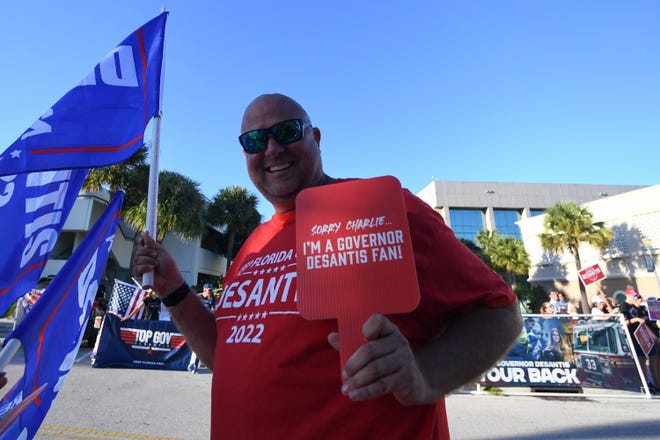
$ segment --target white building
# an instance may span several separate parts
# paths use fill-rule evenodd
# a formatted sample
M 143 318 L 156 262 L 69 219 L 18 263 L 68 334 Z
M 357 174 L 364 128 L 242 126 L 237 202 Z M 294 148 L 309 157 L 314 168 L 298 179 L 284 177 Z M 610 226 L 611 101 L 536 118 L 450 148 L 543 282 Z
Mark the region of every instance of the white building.
M 109 197 L 107 191 L 82 192 L 77 198 L 70 214 L 65 223 L 43 272 L 43 276 L 55 275 L 61 268 L 101 215 L 108 204 Z M 181 240 L 174 234 L 168 233 L 162 243 L 174 257 L 186 282 L 190 285 L 199 287 L 200 284 L 224 275 L 224 270 L 226 263 L 224 255 L 203 245 L 203 236 L 190 241 Z M 110 292 L 114 278 L 133 283 L 131 276 L 131 257 L 135 232 L 123 222 L 119 223 L 106 268 L 106 275 L 103 281 L 106 292 Z M 218 231 L 208 227 L 205 235 L 219 235 Z
M 538 235 L 543 229 L 544 210 L 560 202 L 574 202 L 586 207 L 594 216 L 594 221 L 602 221 L 615 232 L 615 238 L 606 252 L 601 253 L 585 245 L 580 249 L 583 268 L 599 262 L 607 278 L 588 287 L 588 296 L 600 289 L 610 296 L 629 285 L 633 286 L 645 297 L 651 296 L 660 297 L 660 282 L 658 278 L 658 255 L 660 251 L 660 186 L 648 187 L 625 185 L 517 183 L 487 182 L 434 181 L 417 194 L 439 213 L 459 238 L 474 240 L 479 231 L 485 229 L 522 239 L 532 263 L 529 275 L 529 283 L 547 288 L 556 288 L 563 291 L 573 299 L 579 301 L 579 290 L 574 261 L 570 254 L 553 255 L 542 252 Z
M 543 214 L 544 210 L 560 202 L 571 202 L 582 203 L 641 188 L 641 186 L 621 185 L 572 184 L 520 183 L 453 181 L 435 180 L 419 192 L 418 196 L 441 214 L 447 225 L 451 227 L 458 237 L 474 241 L 477 233 L 481 230 L 497 231 L 501 234 L 521 238 L 517 222 L 521 219 Z

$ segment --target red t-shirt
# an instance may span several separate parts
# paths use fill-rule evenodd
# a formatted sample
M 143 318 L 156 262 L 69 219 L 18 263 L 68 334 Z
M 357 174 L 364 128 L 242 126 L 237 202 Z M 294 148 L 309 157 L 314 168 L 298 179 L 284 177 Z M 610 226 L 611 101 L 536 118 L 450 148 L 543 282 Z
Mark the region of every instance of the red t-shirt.
M 216 308 L 217 334 L 213 377 L 211 438 L 216 439 L 357 439 L 372 438 L 411 439 L 448 439 L 449 435 L 443 398 L 433 405 L 401 406 L 391 395 L 364 402 L 353 402 L 341 393 L 339 353 L 327 343 L 327 334 L 337 330 L 336 320 L 307 321 L 298 314 L 296 302 L 295 210 L 272 218 L 255 230 L 238 254 L 225 279 L 223 293 Z M 438 214 L 406 189 L 405 198 L 421 295 L 419 307 L 411 313 L 389 316 L 414 345 L 440 332 L 451 317 L 467 313 L 479 305 L 504 308 L 515 300 L 515 296 L 506 284 L 457 239 Z

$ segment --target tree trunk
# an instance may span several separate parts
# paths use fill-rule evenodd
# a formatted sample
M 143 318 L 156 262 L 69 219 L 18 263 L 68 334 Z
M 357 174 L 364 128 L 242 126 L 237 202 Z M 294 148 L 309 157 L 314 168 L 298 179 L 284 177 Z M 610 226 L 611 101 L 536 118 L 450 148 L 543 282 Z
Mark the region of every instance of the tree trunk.
M 506 279 L 510 287 L 513 289 L 515 285 L 515 274 L 511 271 L 507 271 L 506 274 Z
M 228 230 L 227 247 L 225 255 L 226 261 L 225 274 L 225 276 L 229 268 L 231 259 L 233 258 L 233 250 L 235 238 L 235 231 L 232 229 Z
M 580 278 L 579 273 L 582 269 L 581 265 L 581 261 L 578 250 L 575 250 L 574 254 L 575 258 L 575 262 L 577 271 L 578 282 L 580 290 L 580 296 L 582 309 L 581 313 L 585 314 L 589 314 L 591 311 L 591 305 L 587 296 L 586 289 Z

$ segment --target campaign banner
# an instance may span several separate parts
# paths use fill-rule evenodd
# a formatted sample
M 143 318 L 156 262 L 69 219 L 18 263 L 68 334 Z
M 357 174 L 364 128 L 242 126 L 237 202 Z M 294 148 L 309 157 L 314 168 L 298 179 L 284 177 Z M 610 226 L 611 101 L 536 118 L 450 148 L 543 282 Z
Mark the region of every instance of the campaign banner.
M 518 340 L 506 357 L 501 360 L 484 374 L 480 383 L 485 386 L 526 387 L 553 387 L 574 388 L 589 387 L 635 391 L 639 391 L 642 385 L 631 349 L 632 345 L 617 316 L 595 317 L 591 315 L 582 315 L 578 317 L 567 315 L 524 315 L 524 325 Z
M 149 320 L 136 320 L 130 319 L 123 321 L 117 316 L 106 312 L 92 355 L 92 368 L 107 367 L 148 369 L 187 370 L 190 359 L 191 352 L 183 336 L 171 321 Z

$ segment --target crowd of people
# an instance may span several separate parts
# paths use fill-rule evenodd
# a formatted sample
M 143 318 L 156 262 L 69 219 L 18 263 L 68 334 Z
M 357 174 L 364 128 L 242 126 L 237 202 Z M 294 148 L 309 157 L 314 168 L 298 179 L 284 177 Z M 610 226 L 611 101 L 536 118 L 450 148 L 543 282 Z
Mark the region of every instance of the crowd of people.
M 642 304 L 643 300 L 642 296 L 632 287 L 628 287 L 625 292 L 626 296 L 625 300 L 619 307 L 620 312 L 624 318 L 630 334 L 634 335 L 636 330 L 641 326 L 645 326 L 652 332 L 655 339 L 655 343 L 648 354 L 647 354 L 634 336 L 632 338 L 634 349 L 641 363 L 646 363 L 646 368 L 643 368 L 646 380 L 652 393 L 656 393 L 660 392 L 660 340 L 659 321 L 650 319 L 648 309 Z
M 551 290 L 548 294 L 548 300 L 541 305 L 540 312 L 542 314 L 578 314 L 578 309 L 576 305 L 566 297 L 565 293 L 555 290 Z
M 643 297 L 632 287 L 628 287 L 625 291 L 625 301 L 620 303 L 616 296 L 608 297 L 602 291 L 591 297 L 591 310 L 587 313 L 594 320 L 608 319 L 612 315 L 622 315 L 631 338 L 635 352 L 643 367 L 643 371 L 650 390 L 654 393 L 660 392 L 660 332 L 659 321 L 650 318 L 648 309 L 644 304 Z M 548 295 L 549 299 L 541 305 L 539 311 L 541 315 L 577 314 L 577 309 L 571 301 L 567 301 L 565 295 L 553 289 Z M 529 317 L 525 324 L 528 330 L 528 346 L 527 355 L 533 358 L 540 358 L 541 352 L 540 332 L 535 332 L 532 326 L 535 321 Z M 647 326 L 656 342 L 647 355 L 635 336 L 635 332 L 642 325 Z

